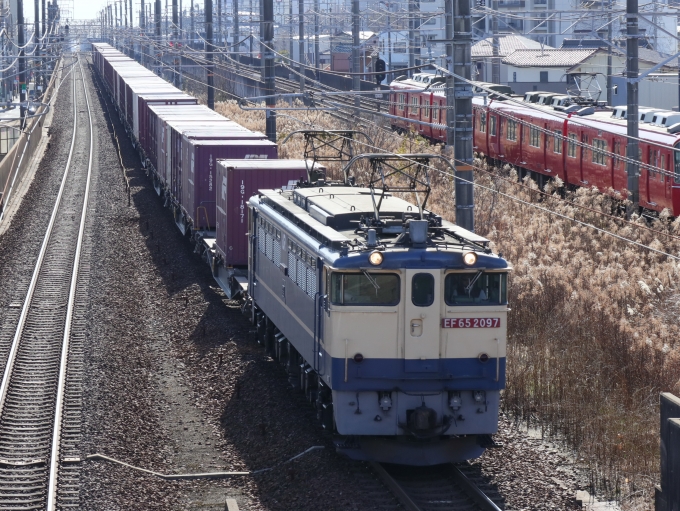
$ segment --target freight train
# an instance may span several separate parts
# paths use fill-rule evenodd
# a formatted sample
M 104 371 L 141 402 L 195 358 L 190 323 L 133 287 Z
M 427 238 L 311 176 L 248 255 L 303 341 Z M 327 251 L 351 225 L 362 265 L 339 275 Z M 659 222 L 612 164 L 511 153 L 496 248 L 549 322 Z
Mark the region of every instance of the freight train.
M 492 436 L 497 430 L 500 394 L 505 385 L 508 262 L 492 252 L 486 239 L 450 223 L 425 208 L 427 191 L 417 207 L 384 187 L 358 185 L 348 170 L 341 182 L 326 181 L 326 167 L 304 160 L 278 160 L 276 145 L 201 106 L 107 44 L 93 44 L 93 61 L 157 190 L 172 211 L 177 224 L 210 264 L 214 277 L 228 296 L 241 296 L 257 329 L 258 339 L 287 370 L 291 380 L 315 406 L 322 426 L 334 434 L 337 450 L 354 459 L 415 465 L 428 465 L 472 459 L 494 444 Z M 401 155 L 406 161 L 422 155 Z M 421 159 L 421 175 L 427 171 Z
M 541 186 L 550 179 L 558 177 L 569 186 L 597 187 L 601 192 L 626 197 L 628 185 L 626 168 L 627 138 L 626 107 L 607 108 L 570 102 L 571 98 L 553 93 L 531 92 L 507 102 L 509 87 L 500 87 L 502 95 L 474 96 L 473 101 L 473 142 L 475 151 L 495 161 L 509 163 L 517 168 L 522 176 L 528 174 Z M 655 213 L 668 209 L 674 217 L 680 216 L 680 113 L 640 107 L 639 151 L 641 163 L 639 181 L 640 207 Z M 446 105 L 445 92 L 440 78 L 428 73 L 420 73 L 411 78 L 397 79 L 390 84 L 390 114 L 402 118 L 392 121 L 393 128 L 399 130 L 414 129 L 423 136 L 435 141 L 445 141 Z M 479 91 L 500 88 L 490 83 Z

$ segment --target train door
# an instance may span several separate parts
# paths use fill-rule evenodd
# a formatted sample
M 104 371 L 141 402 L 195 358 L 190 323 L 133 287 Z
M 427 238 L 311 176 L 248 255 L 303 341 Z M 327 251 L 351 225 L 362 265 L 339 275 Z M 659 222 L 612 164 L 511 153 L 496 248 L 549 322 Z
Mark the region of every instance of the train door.
M 672 196 L 672 216 L 680 216 L 680 148 L 678 144 L 675 144 L 671 160 L 669 164 L 673 177 L 668 179 L 672 180 L 671 186 Z
M 404 326 L 405 350 L 404 348 L 405 372 L 438 372 L 439 368 L 440 348 L 440 305 L 441 300 L 440 293 L 439 272 L 435 273 L 427 270 L 406 270 L 405 274 L 406 284 Z
M 587 155 L 588 138 L 587 134 L 582 132 L 581 135 L 581 142 L 579 164 L 579 178 L 581 186 L 589 184 L 586 178 L 584 166 L 587 165 L 586 159 Z
M 640 177 L 639 180 L 639 195 L 642 200 L 649 202 L 650 174 L 650 170 L 648 166 L 644 165 L 640 165 L 639 170 Z M 653 146 L 648 146 L 646 150 L 640 148 L 641 155 L 640 162 L 644 164 L 651 165 L 653 161 Z

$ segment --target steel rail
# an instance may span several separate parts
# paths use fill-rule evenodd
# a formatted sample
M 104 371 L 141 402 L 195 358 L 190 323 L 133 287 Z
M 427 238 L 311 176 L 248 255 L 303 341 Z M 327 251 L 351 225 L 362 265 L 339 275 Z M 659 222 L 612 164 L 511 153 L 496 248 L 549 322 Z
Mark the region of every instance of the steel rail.
M 433 498 L 429 495 L 435 495 L 435 507 L 439 510 L 441 502 L 440 497 L 442 490 L 442 486 L 437 486 L 436 482 L 432 484 L 432 489 L 420 487 L 418 491 L 414 491 L 413 494 L 379 463 L 370 461 L 369 465 L 378 477 L 407 511 L 424 511 L 429 509 L 428 502 Z M 470 479 L 455 465 L 449 465 L 450 469 L 448 473 L 451 478 L 445 485 L 446 491 L 452 491 L 456 498 L 466 501 L 455 506 L 455 509 L 471 510 L 471 505 L 475 510 L 486 511 L 501 511 L 499 507 Z M 442 467 L 442 474 L 447 473 Z
M 79 68 L 87 105 L 90 135 L 88 173 L 83 177 L 84 166 L 76 166 L 73 158 L 82 157 L 75 149 L 79 133 L 79 109 L 77 75 L 73 72 L 73 133 L 61 183 L 38 256 L 9 353 L 0 386 L 0 468 L 2 472 L 0 498 L 0 507 L 4 509 L 46 509 L 57 509 L 57 483 L 62 414 L 71 330 L 90 186 L 94 143 L 92 114 L 79 56 L 75 54 L 74 59 Z M 72 201 L 82 193 L 85 178 L 84 194 L 79 224 L 71 223 L 77 213 L 78 201 Z M 66 296 L 68 289 L 68 301 L 65 305 L 60 298 Z M 59 344 L 60 331 L 64 334 Z
M 68 300 L 66 320 L 65 324 L 57 390 L 57 397 L 55 407 L 52 448 L 51 453 L 47 511 L 56 510 L 57 502 L 58 461 L 60 446 L 63 402 L 65 390 L 66 373 L 71 333 L 71 328 L 77 288 L 81 254 L 85 227 L 85 222 L 88 209 L 94 147 L 94 138 L 91 107 L 89 97 L 85 83 L 85 77 L 79 55 L 78 58 L 78 65 L 80 69 L 88 114 L 90 138 L 88 168 L 80 223 Z

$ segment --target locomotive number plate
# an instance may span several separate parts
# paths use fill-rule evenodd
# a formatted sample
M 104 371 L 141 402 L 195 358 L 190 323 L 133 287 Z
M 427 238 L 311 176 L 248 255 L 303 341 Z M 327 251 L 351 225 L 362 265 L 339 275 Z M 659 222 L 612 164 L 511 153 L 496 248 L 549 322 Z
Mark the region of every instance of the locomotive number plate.
M 442 328 L 496 328 L 500 327 L 500 318 L 496 317 L 497 318 L 442 318 Z

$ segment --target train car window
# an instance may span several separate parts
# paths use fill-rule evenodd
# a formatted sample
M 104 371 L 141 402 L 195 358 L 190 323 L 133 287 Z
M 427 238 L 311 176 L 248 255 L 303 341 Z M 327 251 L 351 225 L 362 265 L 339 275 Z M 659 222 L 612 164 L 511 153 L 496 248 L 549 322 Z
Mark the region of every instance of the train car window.
M 541 146 L 541 133 L 539 129 L 535 127 L 530 127 L 530 137 L 529 144 L 530 146 L 540 148 Z
M 340 305 L 356 305 L 389 306 L 398 305 L 400 298 L 400 279 L 397 274 L 385 273 L 349 273 L 333 272 L 331 280 L 331 299 L 333 304 Z
M 405 108 L 406 100 L 406 96 L 404 93 L 400 93 L 399 96 L 399 110 L 403 111 Z
M 678 145 L 675 146 L 674 157 L 674 181 L 676 184 L 680 184 L 680 151 Z
M 568 137 L 569 138 L 568 145 L 568 156 L 574 158 L 576 157 L 576 134 L 569 134 Z
M 617 167 L 620 160 L 618 156 L 621 154 L 620 151 L 620 141 L 614 141 L 614 145 L 613 150 L 614 153 L 613 164 L 616 168 Z
M 489 132 L 491 136 L 496 136 L 496 116 L 491 115 L 490 117 L 489 115 Z
M 433 103 L 432 113 L 432 117 L 433 121 L 437 121 L 439 117 L 439 106 L 438 108 L 439 103 Z M 437 107 L 433 106 L 436 105 L 437 105 Z
M 561 154 L 562 152 L 562 139 L 561 130 L 554 130 L 555 136 L 553 137 L 554 139 L 554 145 L 553 149 L 554 153 Z
M 506 137 L 508 141 L 516 141 L 517 139 L 517 122 L 513 120 L 508 120 L 507 123 L 507 132 Z
M 411 115 L 418 115 L 419 99 L 419 97 L 415 95 L 411 97 Z
M 482 112 L 484 111 L 480 112 L 480 132 L 485 133 L 486 131 L 486 112 Z
M 412 277 L 412 302 L 415 306 L 424 307 L 431 306 L 434 300 L 435 280 L 433 275 L 428 273 L 418 273 Z
M 592 152 L 592 162 L 599 165 L 606 165 L 606 156 L 605 152 L 607 149 L 607 144 L 605 140 L 593 139 L 592 144 L 593 149 Z
M 423 114 L 425 118 L 429 118 L 429 104 L 430 106 L 429 100 L 424 100 L 423 103 Z
M 449 273 L 445 279 L 445 300 L 446 304 L 451 306 L 458 305 L 498 305 L 507 303 L 507 274 L 503 273 L 478 273 L 467 272 L 463 273 Z
M 662 153 L 660 161 L 660 166 L 661 172 L 660 179 L 662 183 L 665 182 L 666 159 L 666 155 Z

